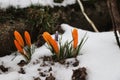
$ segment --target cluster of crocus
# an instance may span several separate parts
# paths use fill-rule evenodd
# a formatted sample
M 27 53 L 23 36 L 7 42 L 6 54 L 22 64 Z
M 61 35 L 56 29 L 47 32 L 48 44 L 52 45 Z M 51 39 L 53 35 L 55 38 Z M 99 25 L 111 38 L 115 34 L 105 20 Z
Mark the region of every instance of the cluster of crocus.
M 47 42 L 48 46 L 48 47 L 53 54 L 54 59 L 55 59 L 59 60 L 68 58 L 75 57 L 77 56 L 80 50 L 84 44 L 87 39 L 88 38 L 85 38 L 86 35 L 83 37 L 79 44 L 78 43 L 78 31 L 75 27 L 72 32 L 72 34 L 73 40 L 69 42 L 67 41 L 63 44 L 62 45 L 61 40 L 60 38 L 57 43 L 57 40 L 52 37 L 48 32 L 44 32 L 42 36 L 43 36 L 44 40 Z M 59 35 L 54 35 L 57 36 Z
M 32 51 L 31 39 L 30 35 L 26 30 L 24 33 L 24 38 L 27 46 L 26 47 L 23 39 L 21 35 L 18 31 L 14 31 L 14 37 L 15 35 L 14 43 L 17 49 L 21 54 L 22 56 L 23 54 L 23 56 L 26 60 L 28 63 L 31 59 Z

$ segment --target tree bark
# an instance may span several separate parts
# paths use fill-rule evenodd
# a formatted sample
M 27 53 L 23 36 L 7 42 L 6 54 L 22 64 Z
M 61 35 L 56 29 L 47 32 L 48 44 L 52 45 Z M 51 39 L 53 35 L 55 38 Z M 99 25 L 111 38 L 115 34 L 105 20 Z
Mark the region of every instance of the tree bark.
M 118 34 L 119 36 L 120 32 L 120 16 L 117 5 L 117 0 L 107 0 L 107 3 L 110 14 L 112 20 L 113 28 L 116 39 L 117 43 L 120 49 L 120 43 Z M 118 30 L 119 33 L 117 33 Z

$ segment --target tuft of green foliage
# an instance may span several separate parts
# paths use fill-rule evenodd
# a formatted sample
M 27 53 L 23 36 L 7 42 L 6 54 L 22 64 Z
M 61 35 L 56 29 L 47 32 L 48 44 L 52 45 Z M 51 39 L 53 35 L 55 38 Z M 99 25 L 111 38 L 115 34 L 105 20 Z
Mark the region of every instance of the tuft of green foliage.
M 86 34 L 85 34 L 76 48 L 74 48 L 72 43 L 74 40 L 69 41 L 71 42 L 67 41 L 64 43 L 62 43 L 62 38 L 63 37 L 59 38 L 58 42 L 59 48 L 59 53 L 55 53 L 54 48 L 51 44 L 50 46 L 50 43 L 46 46 L 51 52 L 53 55 L 52 54 L 53 60 L 58 61 L 69 58 L 76 57 L 79 53 L 81 49 L 85 43 L 88 38 L 86 36 Z M 49 40 L 48 39 L 48 41 L 49 41 Z
M 56 20 L 57 17 L 53 17 L 49 12 L 49 8 L 47 7 L 42 7 L 44 8 L 40 7 L 35 7 L 35 9 L 32 5 L 31 8 L 28 9 L 28 11 L 27 20 L 25 21 L 28 26 L 35 27 L 39 30 L 41 30 L 39 32 L 43 31 L 41 32 L 45 31 L 52 32 L 54 31 L 54 28 Z
M 58 41 L 60 51 L 59 52 L 59 57 L 57 57 L 57 56 L 53 51 L 53 49 L 50 49 L 53 54 L 53 58 L 56 60 L 60 60 L 74 57 L 78 56 L 79 53 L 81 49 L 85 43 L 87 39 L 86 37 L 86 33 L 83 38 L 81 40 L 77 47 L 78 48 L 73 48 L 72 41 L 73 43 L 73 40 L 69 42 L 70 41 L 66 41 L 63 45 L 61 42 L 61 39 L 59 39 L 59 43 Z

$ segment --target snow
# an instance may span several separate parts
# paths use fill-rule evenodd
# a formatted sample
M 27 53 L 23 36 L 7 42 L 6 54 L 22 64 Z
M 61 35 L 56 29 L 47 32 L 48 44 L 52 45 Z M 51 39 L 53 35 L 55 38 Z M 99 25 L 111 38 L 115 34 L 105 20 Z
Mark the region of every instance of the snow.
M 53 65 L 50 65 L 52 64 L 48 61 L 44 63 L 48 65 L 46 66 L 42 66 L 43 64 L 43 60 L 39 58 L 42 57 L 45 55 L 51 55 L 50 51 L 44 45 L 39 48 L 37 48 L 35 49 L 35 53 L 33 54 L 32 59 L 30 63 L 22 67 L 25 71 L 27 73 L 23 74 L 19 73 L 21 67 L 17 65 L 17 63 L 21 62 L 19 61 L 24 59 L 20 54 L 16 52 L 11 55 L 3 57 L 0 57 L 0 65 L 4 65 L 4 66 L 9 68 L 8 71 L 8 72 L 3 73 L 5 72 L 0 71 L 0 80 L 34 80 L 34 78 L 39 77 L 42 79 L 40 80 L 45 80 L 45 77 L 40 76 L 40 73 L 38 72 L 45 72 L 43 73 L 47 76 L 49 76 L 51 72 L 56 79 L 57 80 L 71 80 L 71 77 L 73 73 L 72 70 L 76 69 L 80 67 L 86 67 L 87 71 L 87 80 L 119 80 L 120 78 L 119 73 L 120 75 L 120 50 L 117 45 L 114 34 L 111 30 L 111 32 L 105 32 L 97 33 L 84 30 L 80 29 L 78 29 L 79 35 L 79 42 L 81 39 L 87 31 L 87 35 L 88 39 L 82 49 L 80 53 L 82 55 L 78 55 L 77 58 L 80 63 L 79 66 L 75 67 L 71 66 L 67 67 L 67 65 L 63 65 L 57 62 Z M 62 42 L 64 42 L 67 40 L 72 40 L 71 33 L 71 32 L 74 27 L 71 26 L 67 24 L 62 24 L 61 26 L 64 31 L 65 31 L 63 35 L 62 33 Z M 74 61 L 73 57 L 70 59 L 66 60 L 68 61 Z M 52 69 L 53 70 L 49 72 L 50 66 Z M 17 53 L 17 55 L 15 58 L 15 53 Z M 40 69 L 40 71 L 37 70 Z
M 79 61 L 80 59 L 80 63 L 84 68 L 85 66 L 88 70 L 88 80 L 116 80 L 120 79 L 119 75 L 118 75 L 120 72 L 119 68 L 120 66 L 119 59 L 120 61 L 120 50 L 117 45 L 116 42 L 115 37 L 113 32 L 107 32 L 97 33 L 89 32 L 87 31 L 87 33 L 88 39 L 83 48 L 82 47 L 82 52 L 81 52 L 83 55 L 78 56 Z M 86 31 L 81 30 L 79 30 L 79 36 L 84 35 Z M 70 26 L 63 24 L 62 26 L 67 28 L 68 27 Z
M 34 5 L 47 6 L 52 6 L 50 7 L 59 6 L 64 6 L 64 7 L 68 5 L 75 4 L 76 2 L 76 0 L 65 0 L 61 3 L 55 3 L 54 0 L 0 0 L 0 8 L 8 8 L 9 6 L 13 6 L 17 8 L 23 8 L 31 6 L 29 5 Z

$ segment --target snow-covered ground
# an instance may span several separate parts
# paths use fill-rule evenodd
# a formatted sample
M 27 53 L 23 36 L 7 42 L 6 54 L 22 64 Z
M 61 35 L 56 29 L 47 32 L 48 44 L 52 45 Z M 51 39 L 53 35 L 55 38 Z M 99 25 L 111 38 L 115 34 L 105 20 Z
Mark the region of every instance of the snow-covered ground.
M 56 62 L 54 65 L 50 65 L 52 64 L 50 62 L 46 62 L 47 66 L 42 66 L 43 62 L 43 60 L 39 58 L 45 55 L 51 55 L 50 51 L 43 45 L 42 47 L 35 49 L 35 53 L 33 54 L 31 62 L 27 65 L 23 66 L 23 68 L 25 72 L 25 74 L 23 74 L 19 73 L 21 67 L 16 64 L 20 62 L 20 60 L 25 59 L 18 53 L 16 54 L 18 54 L 14 59 L 14 53 L 11 55 L 3 57 L 0 57 L 0 65 L 5 65 L 3 66 L 8 67 L 8 71 L 4 73 L 1 70 L 0 73 L 0 80 L 34 80 L 34 78 L 39 77 L 42 79 L 40 80 L 45 80 L 45 77 L 41 77 L 39 72 L 44 72 L 47 76 L 51 75 L 48 73 L 52 73 L 56 80 L 71 80 L 71 77 L 73 73 L 72 70 L 76 69 L 80 67 L 86 67 L 87 71 L 87 80 L 119 80 L 120 78 L 119 73 L 120 75 L 120 50 L 117 45 L 116 42 L 114 34 L 111 30 L 111 32 L 105 32 L 97 33 L 78 29 L 79 35 L 79 42 L 81 39 L 87 31 L 87 35 L 88 39 L 82 49 L 80 53 L 81 55 L 77 56 L 77 60 L 78 59 L 80 63 L 79 66 L 75 67 L 71 66 L 68 67 L 65 65 L 60 64 Z M 65 30 L 64 34 L 62 34 L 62 42 L 64 42 L 67 40 L 72 40 L 71 31 L 74 28 L 66 24 L 62 24 L 61 26 L 63 30 Z M 49 72 L 50 66 L 52 69 L 53 70 Z M 73 60 L 75 59 L 69 59 L 69 61 Z
M 55 6 L 65 6 L 73 4 L 77 1 L 75 0 L 65 0 L 61 3 L 55 3 L 54 0 L 0 0 L 0 8 L 6 8 L 10 6 L 13 6 L 17 8 L 18 7 L 22 8 L 27 7 L 31 5 L 35 5 L 48 6 L 54 7 Z

